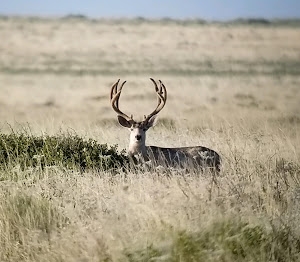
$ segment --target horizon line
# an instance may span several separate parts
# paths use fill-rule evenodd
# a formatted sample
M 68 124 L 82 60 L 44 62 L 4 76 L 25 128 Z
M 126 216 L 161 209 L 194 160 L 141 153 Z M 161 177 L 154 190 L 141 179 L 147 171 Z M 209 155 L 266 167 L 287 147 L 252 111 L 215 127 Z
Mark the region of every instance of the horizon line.
M 87 15 L 79 13 L 71 13 L 63 15 L 59 14 L 56 15 L 52 14 L 12 14 L 14 13 L 9 14 L 0 12 L 0 18 L 6 17 L 19 18 L 29 18 L 52 19 L 68 19 L 103 20 L 134 20 L 157 21 L 161 20 L 170 21 L 191 21 L 214 22 L 229 22 L 242 21 L 246 22 L 248 21 L 253 22 L 257 21 L 266 22 L 292 21 L 299 20 L 300 22 L 300 17 L 275 17 L 271 18 L 262 16 L 236 16 L 235 18 L 223 19 L 207 19 L 200 17 L 189 17 L 183 18 L 168 16 L 155 17 L 145 16 L 112 16 L 99 16 L 99 17 Z

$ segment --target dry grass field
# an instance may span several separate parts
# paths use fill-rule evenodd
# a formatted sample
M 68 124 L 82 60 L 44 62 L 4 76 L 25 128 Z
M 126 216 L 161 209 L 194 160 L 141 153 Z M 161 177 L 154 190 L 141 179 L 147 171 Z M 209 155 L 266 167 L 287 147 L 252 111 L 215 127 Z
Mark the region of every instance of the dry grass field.
M 88 170 L 84 173 L 55 166 L 44 169 L 34 168 L 22 169 L 18 166 L 0 167 L 0 261 L 300 261 L 300 241 L 300 26 L 264 24 L 230 24 L 142 20 L 93 20 L 74 18 L 49 19 L 2 17 L 0 21 L 0 127 L 1 133 L 25 131 L 34 135 L 74 133 L 86 139 L 91 138 L 110 145 L 118 144 L 120 149 L 126 149 L 129 141 L 128 131 L 119 126 L 109 102 L 110 86 L 119 78 L 127 81 L 120 102 L 122 110 L 138 119 L 153 110 L 156 104 L 154 87 L 148 78 L 161 79 L 168 89 L 168 101 L 161 113 L 157 126 L 148 131 L 147 143 L 167 147 L 202 145 L 218 151 L 223 159 L 221 173 L 214 184 L 209 174 L 182 174 L 173 170 L 167 173 L 159 169 L 154 172 L 119 172 L 116 176 L 107 172 Z

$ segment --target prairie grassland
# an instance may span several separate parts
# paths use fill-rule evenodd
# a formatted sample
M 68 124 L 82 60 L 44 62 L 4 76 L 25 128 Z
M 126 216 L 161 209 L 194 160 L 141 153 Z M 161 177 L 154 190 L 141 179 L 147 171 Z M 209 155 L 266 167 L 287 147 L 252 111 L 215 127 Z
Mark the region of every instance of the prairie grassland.
M 108 96 L 111 84 L 119 78 L 127 81 L 120 102 L 122 109 L 138 118 L 152 111 L 157 101 L 149 77 L 163 80 L 168 90 L 168 99 L 157 126 L 148 132 L 147 144 L 170 146 L 204 145 L 219 152 L 223 160 L 222 172 L 214 183 L 209 174 L 181 174 L 175 171 L 138 172 L 113 174 L 91 170 L 81 173 L 58 166 L 52 166 L 45 169 L 33 168 L 22 170 L 18 165 L 0 169 L 0 261 L 299 261 L 300 239 L 300 163 L 300 89 L 300 27 L 266 25 L 244 25 L 181 23 L 137 20 L 121 21 L 74 19 L 36 19 L 8 17 L 0 19 L 0 53 L 0 130 L 5 133 L 29 130 L 34 135 L 74 132 L 82 137 L 96 139 L 99 143 L 118 144 L 120 149 L 127 148 L 128 132 L 117 125 L 116 117 L 110 106 Z

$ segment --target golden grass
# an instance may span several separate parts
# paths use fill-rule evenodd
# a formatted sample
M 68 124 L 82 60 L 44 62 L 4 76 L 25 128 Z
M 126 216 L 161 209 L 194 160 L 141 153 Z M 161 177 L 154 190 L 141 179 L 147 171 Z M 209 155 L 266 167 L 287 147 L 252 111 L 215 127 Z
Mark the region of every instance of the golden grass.
M 70 130 L 84 137 L 97 139 L 100 143 L 119 144 L 119 148 L 126 148 L 129 140 L 127 131 L 118 126 L 108 98 L 110 86 L 119 78 L 127 81 L 120 102 L 122 109 L 138 118 L 152 111 L 156 101 L 150 77 L 163 80 L 169 93 L 167 105 L 160 114 L 162 123 L 148 132 L 147 143 L 162 146 L 204 145 L 222 154 L 223 170 L 215 185 L 207 174 L 181 176 L 174 171 L 170 176 L 162 171 L 114 175 L 90 171 L 82 174 L 52 166 L 45 170 L 33 169 L 22 171 L 17 166 L 6 171 L 16 179 L 0 181 L 0 231 L 1 236 L 0 259 L 6 261 L 130 261 L 128 253 L 145 248 L 152 244 L 160 250 L 159 261 L 171 261 L 173 247 L 178 231 L 203 233 L 217 221 L 236 218 L 257 225 L 262 225 L 272 232 L 284 225 L 293 229 L 293 236 L 299 234 L 299 182 L 300 106 L 299 27 L 205 25 L 182 25 L 178 24 L 93 22 L 80 20 L 57 20 L 1 19 L 0 24 L 1 40 L 0 89 L 0 128 L 2 132 L 24 129 L 28 124 L 33 134 L 66 132 Z M 212 252 L 208 261 L 232 261 L 232 257 L 227 256 L 226 249 L 217 254 Z M 36 212 L 44 209 L 54 212 L 51 218 L 56 224 L 47 224 Z M 18 207 L 19 200 L 29 199 L 27 215 L 23 218 Z M 41 229 L 45 225 L 52 225 L 48 231 Z

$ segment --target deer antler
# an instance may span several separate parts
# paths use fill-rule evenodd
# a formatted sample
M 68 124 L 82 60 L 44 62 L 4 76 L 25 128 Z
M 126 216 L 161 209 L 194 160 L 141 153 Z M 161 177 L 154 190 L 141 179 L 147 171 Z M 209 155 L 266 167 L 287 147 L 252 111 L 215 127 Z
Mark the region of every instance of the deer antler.
M 117 114 L 123 117 L 128 121 L 133 121 L 132 114 L 131 117 L 130 117 L 121 111 L 120 112 L 119 105 L 119 100 L 121 93 L 123 87 L 126 82 L 126 81 L 123 82 L 118 91 L 118 87 L 120 79 L 118 79 L 118 81 L 112 85 L 111 89 L 110 98 L 112 107 Z
M 155 87 L 155 89 L 157 96 L 158 100 L 158 104 L 156 108 L 152 113 L 147 116 L 143 117 L 145 118 L 144 120 L 145 122 L 149 121 L 149 119 L 155 115 L 156 115 L 162 110 L 166 103 L 167 97 L 167 93 L 166 88 L 160 79 L 159 82 L 160 86 L 158 87 L 157 83 L 151 78 L 150 79 L 153 83 Z

